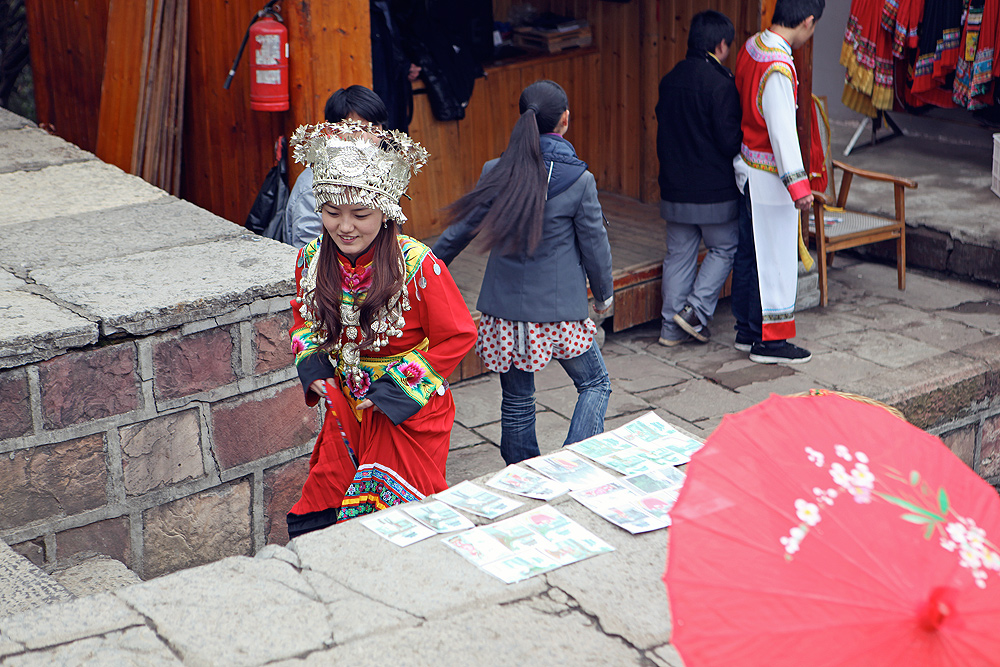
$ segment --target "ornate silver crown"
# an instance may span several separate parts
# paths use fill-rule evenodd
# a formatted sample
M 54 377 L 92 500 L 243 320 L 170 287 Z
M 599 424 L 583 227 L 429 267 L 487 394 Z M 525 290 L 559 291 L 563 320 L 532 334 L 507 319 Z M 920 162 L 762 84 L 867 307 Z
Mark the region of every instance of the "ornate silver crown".
M 379 210 L 388 218 L 401 223 L 406 220 L 398 201 L 404 195 L 410 179 L 427 161 L 429 154 L 420 144 L 398 130 L 385 130 L 363 121 L 346 120 L 342 122 L 300 126 L 291 137 L 294 159 L 312 168 L 313 174 L 313 187 L 318 212 L 325 203 L 340 205 L 356 204 Z

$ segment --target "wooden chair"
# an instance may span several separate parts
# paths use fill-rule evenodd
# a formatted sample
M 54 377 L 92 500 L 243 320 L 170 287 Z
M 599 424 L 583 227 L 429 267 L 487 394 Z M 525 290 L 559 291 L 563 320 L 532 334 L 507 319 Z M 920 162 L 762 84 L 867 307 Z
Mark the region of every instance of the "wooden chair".
M 905 290 L 906 253 L 905 188 L 917 188 L 917 183 L 909 179 L 882 173 L 858 169 L 832 158 L 830 144 L 830 131 L 825 111 L 826 99 L 814 97 L 814 111 L 820 120 L 821 135 L 827 167 L 828 183 L 826 192 L 814 192 L 813 219 L 809 223 L 809 235 L 816 245 L 821 307 L 828 304 L 827 272 L 836 251 L 892 239 L 896 239 L 896 255 L 898 290 Z M 893 183 L 894 192 L 895 218 L 890 218 L 848 209 L 846 202 L 854 176 L 871 180 Z M 834 168 L 842 172 L 839 193 L 835 188 Z

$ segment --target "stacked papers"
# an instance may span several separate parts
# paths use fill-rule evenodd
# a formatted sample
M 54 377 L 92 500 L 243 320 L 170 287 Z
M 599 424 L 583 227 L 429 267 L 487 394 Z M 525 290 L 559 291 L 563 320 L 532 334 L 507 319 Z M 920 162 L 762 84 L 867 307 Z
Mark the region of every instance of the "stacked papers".
M 464 481 L 455 486 L 436 494 L 437 498 L 454 507 L 491 519 L 498 517 L 524 504 L 519 501 L 502 497 L 467 481 Z
M 684 474 L 674 468 L 665 468 L 623 478 L 610 483 L 572 492 L 571 496 L 586 507 L 610 522 L 634 534 L 666 527 L 671 523 L 669 513 L 676 501 L 684 479 Z
M 603 553 L 614 551 L 613 547 L 548 505 L 544 505 L 538 508 L 487 526 L 483 526 L 443 539 L 444 543 L 481 569 L 507 583 L 514 583 L 541 573 Z
M 552 454 L 527 460 L 525 463 L 544 475 L 564 484 L 572 490 L 587 488 L 599 484 L 613 481 L 614 477 L 608 473 L 596 467 L 569 451 L 561 450 Z
M 487 485 L 499 490 L 545 501 L 550 500 L 567 492 L 568 488 L 563 484 L 533 471 L 511 464 L 488 481 Z
M 687 463 L 691 455 L 703 444 L 685 435 L 653 413 L 649 412 L 617 429 L 567 446 L 571 450 L 589 458 L 600 464 L 624 475 L 628 475 Z
M 407 504 L 396 508 L 382 510 L 369 517 L 360 520 L 361 524 L 397 545 L 403 547 L 437 534 L 472 528 L 475 524 L 442 502 L 434 500 L 421 504 Z

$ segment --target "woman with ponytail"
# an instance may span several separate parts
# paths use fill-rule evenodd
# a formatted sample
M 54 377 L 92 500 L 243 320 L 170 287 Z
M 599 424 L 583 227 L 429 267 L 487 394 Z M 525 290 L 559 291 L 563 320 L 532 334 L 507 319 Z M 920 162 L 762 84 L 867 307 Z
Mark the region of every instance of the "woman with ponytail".
M 519 99 L 520 114 L 503 155 L 486 163 L 476 187 L 448 207 L 452 223 L 433 247 L 434 254 L 447 264 L 478 236 L 489 256 L 477 307 L 481 314 L 476 350 L 487 367 L 500 374 L 502 392 L 501 415 L 501 454 L 508 465 L 540 454 L 535 432 L 534 372 L 542 370 L 554 357 L 569 375 L 579 394 L 564 445 L 574 443 L 602 432 L 611 387 L 604 361 L 594 340 L 596 325 L 588 316 L 588 278 L 597 313 L 607 312 L 612 301 L 611 253 L 594 177 L 564 136 L 569 124 L 568 98 L 560 85 L 544 79 L 525 88 Z
M 446 490 L 445 468 L 456 407 L 446 381 L 475 342 L 475 328 L 463 298 L 445 266 L 421 242 L 398 233 L 398 225 L 406 221 L 399 204 L 412 174 L 426 162 L 427 152 L 405 134 L 353 120 L 300 127 L 291 138 L 295 159 L 313 168 L 312 186 L 323 225 L 322 235 L 299 251 L 295 273 L 297 289 L 292 305 L 291 343 L 307 406 L 324 400 L 326 410 L 322 430 L 315 444 L 301 498 L 286 516 L 290 538 L 348 519 Z

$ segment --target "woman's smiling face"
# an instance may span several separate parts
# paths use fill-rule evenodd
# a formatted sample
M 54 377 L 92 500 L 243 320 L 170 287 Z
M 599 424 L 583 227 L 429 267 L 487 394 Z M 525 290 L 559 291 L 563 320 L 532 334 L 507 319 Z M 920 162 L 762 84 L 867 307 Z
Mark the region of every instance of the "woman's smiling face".
M 333 239 L 341 253 L 353 260 L 362 254 L 371 244 L 375 239 L 384 220 L 384 215 L 381 211 L 359 205 L 334 205 L 330 203 L 325 203 L 322 209 L 322 222 L 324 227 Z

